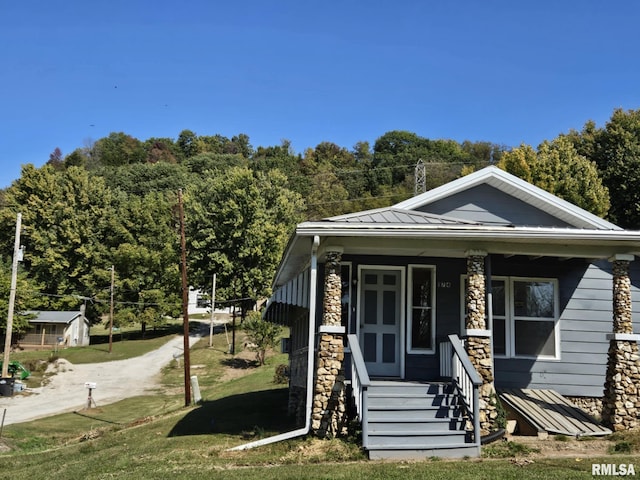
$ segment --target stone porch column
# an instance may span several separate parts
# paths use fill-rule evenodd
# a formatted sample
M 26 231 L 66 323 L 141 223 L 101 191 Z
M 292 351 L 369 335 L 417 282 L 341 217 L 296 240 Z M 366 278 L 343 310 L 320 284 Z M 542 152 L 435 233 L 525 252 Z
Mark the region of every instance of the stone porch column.
M 341 302 L 342 288 L 340 263 L 343 250 L 339 247 L 328 247 L 326 253 L 323 309 L 322 318 L 322 324 L 319 330 L 319 340 L 317 356 L 317 365 L 311 427 L 314 434 L 321 438 L 331 438 L 346 432 L 347 416 L 346 412 L 345 379 L 343 363 L 344 357 L 344 341 L 345 329 L 341 323 Z
M 472 363 L 479 374 L 483 382 L 480 388 L 479 397 L 479 411 L 481 435 L 485 435 L 495 429 L 494 422 L 497 416 L 493 369 L 493 362 L 490 337 L 491 333 L 487 328 L 486 321 L 486 282 L 484 270 L 484 263 L 487 253 L 482 251 L 468 251 L 467 256 L 467 278 L 468 284 L 466 292 L 466 314 L 465 323 L 466 349 Z
M 633 335 L 632 315 L 631 282 L 629 276 L 629 264 L 634 259 L 633 255 L 617 255 L 611 259 L 613 270 L 613 333 L 606 336 L 610 341 L 606 377 L 604 388 L 603 409 L 602 414 L 603 422 L 615 431 L 630 429 L 640 425 L 640 398 L 639 394 L 640 382 L 640 367 L 638 347 L 638 342 L 640 335 Z

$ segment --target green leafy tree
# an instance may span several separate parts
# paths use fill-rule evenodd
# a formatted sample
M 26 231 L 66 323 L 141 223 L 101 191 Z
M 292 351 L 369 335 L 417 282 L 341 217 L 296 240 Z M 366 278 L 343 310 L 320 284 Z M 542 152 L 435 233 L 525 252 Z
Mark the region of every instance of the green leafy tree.
M 96 160 L 100 165 L 109 166 L 116 166 L 147 162 L 147 153 L 143 143 L 131 136 L 121 132 L 115 132 L 97 141 L 94 146 L 93 151 Z
M 39 287 L 36 283 L 29 279 L 23 269 L 19 267 L 16 283 L 14 310 L 12 329 L 13 332 L 18 333 L 25 331 L 29 325 L 29 319 L 33 317 L 26 311 L 34 309 L 38 306 L 38 297 Z M 6 331 L 8 312 L 9 300 L 11 288 L 12 260 L 0 258 L 0 330 Z
M 625 111 L 621 109 L 616 109 L 603 129 L 599 131 L 594 131 L 593 125 L 587 124 L 581 136 L 583 148 L 587 151 L 593 150 L 593 159 L 601 170 L 604 185 L 609 188 L 611 199 L 611 208 L 609 212 L 609 220 L 623 227 L 636 229 L 640 228 L 640 109 Z
M 599 216 L 605 217 L 610 205 L 608 189 L 604 186 L 595 163 L 586 158 L 578 153 L 570 139 L 564 136 L 560 136 L 551 142 L 546 141 L 541 144 L 536 153 L 530 146 L 524 145 L 504 154 L 498 166 L 523 179 L 559 197 Z
M 187 233 L 190 284 L 203 290 L 208 288 L 212 274 L 217 273 L 219 300 L 250 299 L 241 305 L 243 312 L 254 303 L 256 299 L 270 294 L 270 284 L 281 256 L 290 230 L 299 221 L 298 213 L 302 207 L 301 197 L 286 188 L 286 178 L 277 171 L 264 174 L 244 168 L 233 168 L 220 175 L 205 179 L 189 188 L 185 194 L 185 210 Z
M 139 323 L 144 335 L 147 325 L 156 326 L 164 323 L 167 316 L 176 317 L 180 314 L 181 280 L 179 269 L 179 237 L 175 228 L 174 217 L 175 195 L 155 191 L 144 196 L 129 195 L 125 201 L 120 202 L 118 213 L 120 228 L 114 232 L 111 241 L 111 256 L 117 277 L 116 288 L 116 299 L 124 308 L 118 307 L 116 314 L 119 324 Z
M 112 194 L 101 178 L 92 177 L 84 168 L 70 167 L 58 173 L 48 164 L 38 170 L 32 165 L 25 165 L 22 171 L 22 175 L 6 192 L 7 207 L 0 211 L 2 245 L 13 245 L 8 236 L 9 232 L 13 235 L 12 225 L 18 210 L 22 213 L 23 232 L 21 238 L 25 251 L 23 266 L 32 280 L 41 286 L 43 307 L 56 308 L 77 308 L 79 302 L 77 295 L 91 297 L 95 292 L 97 278 L 108 271 L 107 248 L 109 239 L 117 224 Z M 6 256 L 11 254 L 5 251 Z

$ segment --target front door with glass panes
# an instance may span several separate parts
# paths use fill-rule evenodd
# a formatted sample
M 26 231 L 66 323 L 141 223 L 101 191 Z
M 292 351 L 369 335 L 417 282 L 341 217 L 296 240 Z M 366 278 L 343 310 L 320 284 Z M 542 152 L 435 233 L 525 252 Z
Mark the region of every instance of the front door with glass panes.
M 392 377 L 401 375 L 400 352 L 401 343 L 402 281 L 402 269 L 374 269 L 362 268 L 359 283 L 360 288 L 359 331 L 360 344 L 364 359 L 369 375 L 375 377 Z

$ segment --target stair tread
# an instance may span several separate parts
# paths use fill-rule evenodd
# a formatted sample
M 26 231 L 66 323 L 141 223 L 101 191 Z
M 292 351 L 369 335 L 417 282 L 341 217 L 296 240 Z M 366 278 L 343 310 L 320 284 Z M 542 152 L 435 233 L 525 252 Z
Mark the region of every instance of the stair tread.
M 378 445 L 372 444 L 374 445 L 369 444 L 366 448 L 368 450 L 422 450 L 443 449 L 452 448 L 454 449 L 459 448 L 463 449 L 477 446 L 473 443 L 466 443 L 462 444 L 450 443 L 444 443 L 442 444 L 429 445 L 419 444 L 410 444 L 398 446 L 399 445 L 386 445 L 382 444 Z

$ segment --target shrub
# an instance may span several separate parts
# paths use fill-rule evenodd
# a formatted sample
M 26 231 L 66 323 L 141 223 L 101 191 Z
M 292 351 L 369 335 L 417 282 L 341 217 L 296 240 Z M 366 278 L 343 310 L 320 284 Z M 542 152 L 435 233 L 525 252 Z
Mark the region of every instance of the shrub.
M 267 322 L 263 320 L 258 312 L 249 312 L 247 319 L 243 323 L 244 329 L 249 341 L 246 346 L 250 350 L 256 352 L 256 359 L 260 365 L 264 365 L 267 350 L 276 346 L 283 329 L 278 325 Z

